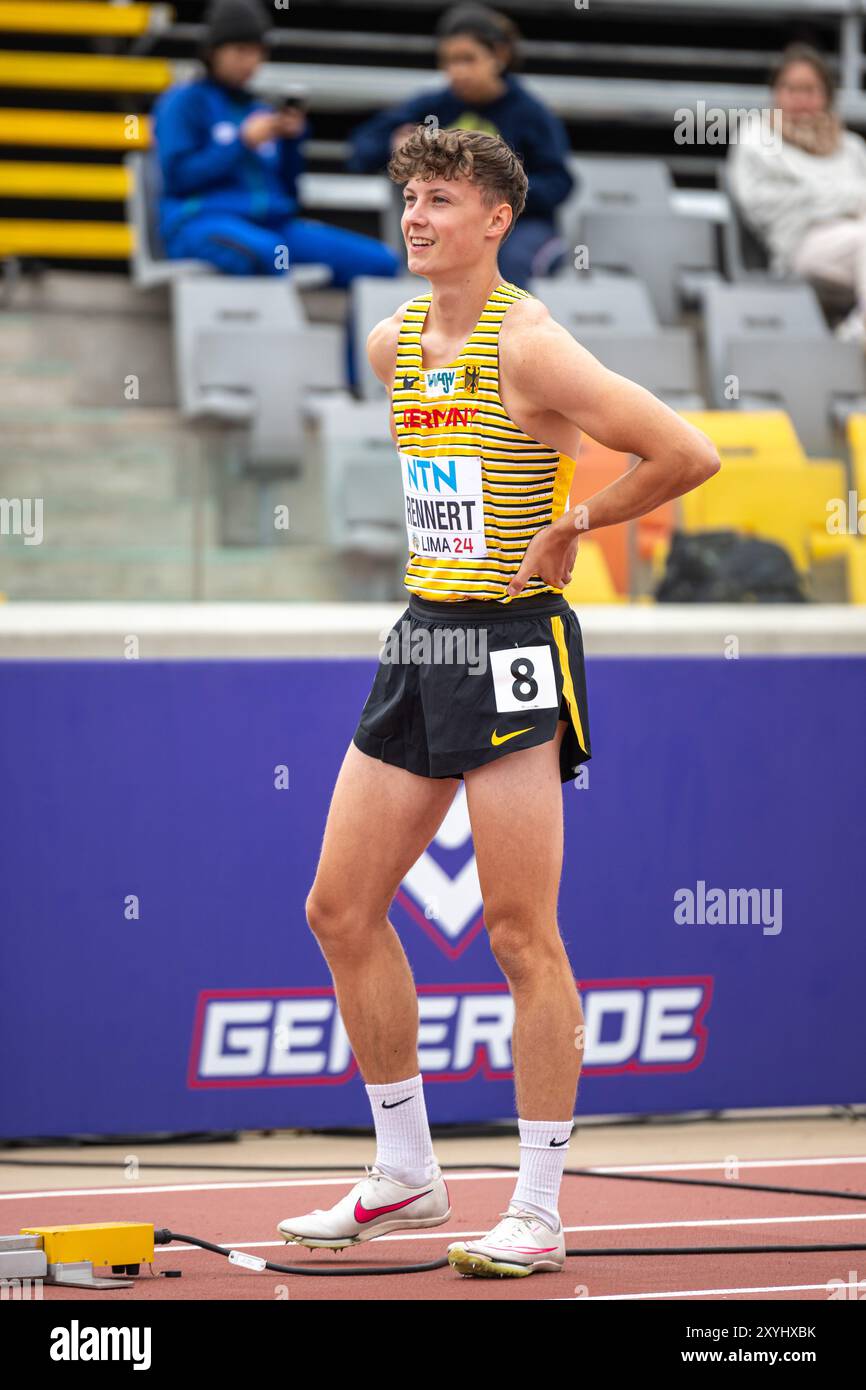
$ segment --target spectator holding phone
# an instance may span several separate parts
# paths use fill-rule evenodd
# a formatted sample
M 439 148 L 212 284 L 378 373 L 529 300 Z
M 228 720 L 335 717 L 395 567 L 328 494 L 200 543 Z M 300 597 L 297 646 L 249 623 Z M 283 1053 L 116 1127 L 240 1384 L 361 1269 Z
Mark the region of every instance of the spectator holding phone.
M 499 136 L 521 157 L 529 183 L 525 210 L 499 252 L 499 266 L 504 278 L 525 289 L 530 276 L 550 274 L 566 251 L 554 224 L 555 210 L 571 191 L 575 182 L 567 167 L 568 139 L 561 121 L 527 90 L 512 73 L 518 61 L 519 33 L 510 19 L 483 5 L 466 4 L 447 10 L 436 28 L 438 60 L 448 85 L 424 92 L 371 118 L 352 132 L 348 168 L 354 172 L 374 172 L 386 167 L 392 150 L 432 116 L 442 128 L 468 128 Z
M 301 144 L 308 131 L 307 117 L 291 100 L 276 110 L 246 88 L 266 55 L 267 15 L 256 0 L 216 0 L 206 16 L 206 34 L 202 52 L 205 72 L 201 79 L 171 88 L 157 103 L 154 114 L 155 134 L 163 187 L 160 209 L 161 231 L 169 257 L 207 260 L 223 273 L 239 275 L 280 275 L 293 265 L 318 263 L 330 265 L 333 286 L 346 287 L 355 275 L 395 276 L 399 263 L 393 250 L 371 237 L 298 216 L 297 179 L 303 168 Z

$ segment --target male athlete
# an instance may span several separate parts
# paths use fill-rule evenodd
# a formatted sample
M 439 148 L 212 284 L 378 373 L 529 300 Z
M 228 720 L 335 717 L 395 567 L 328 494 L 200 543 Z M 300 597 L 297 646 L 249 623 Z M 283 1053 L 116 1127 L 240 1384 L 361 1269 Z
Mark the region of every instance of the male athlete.
M 399 886 L 437 832 L 463 780 L 490 944 L 514 1000 L 513 1056 L 520 1141 L 520 1171 L 508 1209 L 486 1235 L 449 1244 L 449 1262 L 464 1275 L 521 1275 L 563 1268 L 566 1247 L 558 1206 L 582 1060 L 582 1007 L 556 919 L 563 841 L 562 787 L 590 756 L 582 644 L 578 620 L 562 593 L 572 574 L 580 534 L 635 518 L 700 485 L 720 467 L 712 442 L 644 389 L 603 367 L 530 295 L 499 277 L 497 251 L 524 206 L 527 181 L 519 159 L 500 138 L 463 129 L 431 133 L 420 127 L 393 154 L 388 174 L 404 188 L 403 229 L 410 271 L 429 280 L 432 291 L 407 302 L 372 330 L 366 346 L 373 369 L 387 386 L 405 496 L 409 557 L 404 577 L 410 604 L 392 631 L 403 659 L 382 660 L 336 783 L 306 915 L 332 973 L 339 1008 L 371 1102 L 377 1143 L 376 1162 L 336 1206 L 279 1222 L 287 1242 L 337 1249 L 390 1232 L 440 1226 L 452 1215 L 447 1187 L 433 1152 L 417 1051 L 419 1013 L 411 968 L 387 913 Z M 598 442 L 640 459 L 632 469 L 572 512 L 566 509 L 582 429 Z M 443 630 L 467 637 L 462 660 L 444 661 Z

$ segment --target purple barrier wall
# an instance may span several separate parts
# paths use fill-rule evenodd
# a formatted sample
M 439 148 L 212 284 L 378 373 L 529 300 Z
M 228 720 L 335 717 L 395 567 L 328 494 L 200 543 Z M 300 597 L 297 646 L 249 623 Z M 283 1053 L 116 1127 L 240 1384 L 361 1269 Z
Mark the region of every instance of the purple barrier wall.
M 303 919 L 331 790 L 376 667 L 373 659 L 222 662 L 5 662 L 0 665 L 2 976 L 2 1136 L 369 1124 L 368 1102 L 335 1006 L 325 962 Z M 716 659 L 595 659 L 588 669 L 593 748 L 587 786 L 565 785 L 566 849 L 560 904 L 561 929 L 583 994 L 589 1036 L 577 1111 L 591 1114 L 861 1102 L 866 1098 L 863 845 L 866 751 L 866 661 L 856 657 Z M 513 1116 L 510 1047 L 511 1001 L 488 947 L 462 791 L 438 838 L 404 881 L 390 914 L 408 951 L 421 999 L 421 1059 L 433 1123 Z M 276 789 L 274 768 L 288 767 L 288 789 Z

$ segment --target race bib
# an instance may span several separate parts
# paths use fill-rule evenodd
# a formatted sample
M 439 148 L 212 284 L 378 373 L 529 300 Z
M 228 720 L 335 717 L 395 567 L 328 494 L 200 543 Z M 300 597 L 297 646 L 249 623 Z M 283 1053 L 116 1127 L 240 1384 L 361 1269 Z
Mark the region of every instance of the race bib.
M 481 456 L 425 458 L 399 452 L 409 548 L 416 555 L 475 559 L 486 556 Z
M 505 713 L 554 707 L 558 705 L 557 687 L 550 646 L 542 645 L 510 648 L 489 653 L 497 711 Z

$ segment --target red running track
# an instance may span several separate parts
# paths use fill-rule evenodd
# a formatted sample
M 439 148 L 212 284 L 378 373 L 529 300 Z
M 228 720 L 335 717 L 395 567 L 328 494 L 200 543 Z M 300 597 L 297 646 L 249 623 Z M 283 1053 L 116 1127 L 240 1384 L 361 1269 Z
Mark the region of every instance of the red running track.
M 44 1286 L 44 1301 L 107 1299 L 124 1303 L 157 1299 L 364 1300 L 628 1298 L 822 1300 L 866 1280 L 866 1251 L 776 1254 L 568 1258 L 564 1272 L 519 1279 L 465 1279 L 449 1268 L 409 1275 L 314 1278 L 244 1270 L 213 1253 L 174 1244 L 156 1250 L 153 1270 L 181 1269 L 181 1279 L 154 1277 L 146 1265 L 131 1289 L 100 1292 Z M 0 1193 L 0 1233 L 14 1233 L 24 1226 L 118 1220 L 146 1221 L 285 1264 L 322 1269 L 411 1264 L 441 1259 L 449 1241 L 489 1231 L 511 1196 L 516 1174 L 480 1168 L 476 1171 L 446 1173 L 453 1213 L 446 1225 L 427 1232 L 395 1232 L 338 1254 L 285 1245 L 274 1228 L 281 1218 L 332 1205 L 362 1175 L 357 1172 L 269 1180 L 154 1182 L 142 1179 L 123 1187 Z M 565 1175 L 560 1205 L 568 1249 L 830 1243 L 866 1243 L 866 1202 L 744 1191 L 733 1180 L 725 1190 Z M 812 1167 L 781 1160 L 771 1166 L 741 1166 L 741 1181 L 857 1192 L 866 1186 L 864 1159 L 841 1158 Z M 683 1177 L 723 1178 L 719 1166 L 682 1172 Z

